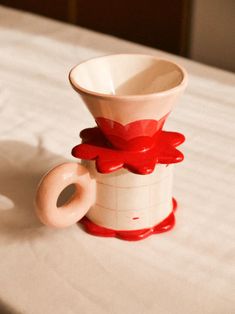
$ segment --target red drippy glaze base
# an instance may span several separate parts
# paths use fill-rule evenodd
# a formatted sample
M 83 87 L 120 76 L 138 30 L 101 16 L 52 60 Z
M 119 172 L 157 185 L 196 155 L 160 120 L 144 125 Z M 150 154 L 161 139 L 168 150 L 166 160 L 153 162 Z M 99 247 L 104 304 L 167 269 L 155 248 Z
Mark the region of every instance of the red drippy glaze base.
M 86 217 L 85 217 L 81 220 L 80 221 L 83 225 L 85 229 L 88 233 L 96 236 L 105 237 L 115 237 L 123 240 L 132 241 L 136 241 L 144 239 L 150 236 L 151 235 L 166 232 L 170 230 L 174 227 L 175 223 L 175 217 L 174 212 L 176 211 L 177 207 L 177 203 L 175 199 L 173 197 L 172 202 L 172 211 L 170 215 L 161 222 L 158 224 L 150 228 L 135 230 L 115 230 L 102 227 L 92 222 Z

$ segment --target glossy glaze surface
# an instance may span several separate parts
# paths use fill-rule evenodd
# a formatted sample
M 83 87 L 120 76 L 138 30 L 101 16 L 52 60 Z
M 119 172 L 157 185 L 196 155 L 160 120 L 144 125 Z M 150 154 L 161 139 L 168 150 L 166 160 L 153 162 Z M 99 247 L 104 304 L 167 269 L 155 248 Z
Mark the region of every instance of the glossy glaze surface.
M 93 59 L 83 62 L 72 69 L 69 76 L 70 81 L 74 89 L 80 94 L 89 110 L 94 118 L 105 118 L 114 121 L 123 125 L 140 120 L 154 120 L 158 121 L 169 113 L 177 102 L 187 83 L 187 75 L 183 68 L 171 61 L 165 60 L 152 56 L 133 54 L 122 54 L 118 55 L 111 55 Z
M 138 150 L 119 150 L 112 148 L 98 128 L 84 129 L 80 135 L 82 139 L 83 143 L 78 145 L 73 148 L 72 153 L 74 157 L 86 160 L 96 160 L 96 166 L 99 172 L 104 173 L 108 173 L 124 168 L 134 173 L 141 174 L 148 174 L 153 172 L 157 163 L 164 164 L 169 164 L 181 162 L 184 158 L 183 155 L 176 147 L 184 142 L 185 138 L 181 133 L 161 131 L 156 139 L 155 144 L 148 149 L 142 151 Z
M 100 117 L 96 118 L 96 122 L 98 126 L 102 131 L 102 132 L 112 145 L 117 148 L 123 150 L 138 150 L 147 149 L 153 146 L 156 141 L 157 136 L 160 130 L 161 131 L 168 114 L 158 120 L 154 120 L 148 119 L 131 122 L 125 125 L 112 120 Z
M 153 172 L 147 175 L 141 175 L 135 174 L 125 169 L 120 169 L 114 172 L 108 174 L 104 174 L 97 172 L 95 161 L 83 161 L 83 165 L 88 169 L 92 178 L 96 180 L 96 202 L 85 215 L 94 223 L 103 227 L 115 230 L 137 230 L 145 228 L 149 228 L 163 221 L 172 211 L 172 206 L 171 202 L 172 194 L 173 164 L 169 166 L 158 164 Z
M 86 167 L 69 165 L 56 168 L 44 177 L 38 191 L 37 202 L 38 215 L 42 222 L 54 226 L 61 227 L 69 225 L 82 218 L 86 214 L 83 222 L 90 233 L 107 236 L 117 236 L 124 239 L 135 240 L 144 238 L 152 234 L 166 231 L 174 226 L 174 215 L 172 211 L 172 164 L 183 160 L 183 154 L 175 148 L 184 141 L 184 135 L 174 132 L 167 132 L 162 130 L 164 123 L 186 86 L 187 82 L 187 75 L 183 68 L 173 62 L 152 56 L 132 54 L 121 54 L 96 58 L 82 63 L 71 70 L 69 77 L 72 86 L 81 96 L 99 127 L 86 129 L 81 132 L 82 143 L 73 148 L 72 152 L 73 156 L 82 159 Z M 74 182 L 78 191 L 65 206 L 63 211 L 55 205 L 62 188 Z M 72 171 L 66 173 L 67 168 Z
M 157 234 L 169 231 L 170 230 L 174 227 L 175 223 L 175 214 L 174 214 L 177 208 L 177 203 L 175 199 L 172 199 L 172 212 L 162 221 L 154 226 L 150 228 L 141 229 L 137 230 L 115 230 L 103 227 L 100 226 L 94 223 L 86 217 L 85 217 L 80 221 L 83 225 L 86 231 L 91 234 L 96 236 L 107 237 L 115 237 L 124 240 L 132 241 L 136 241 L 144 239 L 154 234 Z
M 83 62 L 74 68 L 71 74 L 71 78 L 76 88 L 95 93 L 119 96 L 123 96 L 144 95 L 163 92 L 175 88 L 182 83 L 184 75 L 182 68 L 173 62 L 155 57 L 155 56 L 136 54 L 115 54 L 91 59 Z
M 39 184 L 36 196 L 36 212 L 38 217 L 43 224 L 53 227 L 61 228 L 69 226 L 75 223 L 81 219 L 95 202 L 96 190 L 95 180 L 92 179 L 87 169 L 83 166 L 77 163 L 64 163 L 54 168 L 46 174 L 44 176 Z M 75 184 L 76 190 L 75 194 L 72 197 L 67 203 L 60 207 L 57 206 L 57 201 L 60 194 L 69 184 Z

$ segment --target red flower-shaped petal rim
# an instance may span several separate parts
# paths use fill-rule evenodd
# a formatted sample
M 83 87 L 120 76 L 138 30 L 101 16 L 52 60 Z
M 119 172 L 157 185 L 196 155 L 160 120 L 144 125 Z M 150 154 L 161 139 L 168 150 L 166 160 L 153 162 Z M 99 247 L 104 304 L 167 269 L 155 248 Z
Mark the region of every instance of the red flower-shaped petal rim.
M 170 230 L 174 227 L 175 223 L 175 218 L 174 211 L 175 213 L 177 207 L 177 203 L 175 199 L 173 197 L 172 202 L 172 211 L 170 215 L 161 222 L 158 224 L 150 228 L 143 229 L 137 230 L 115 230 L 106 228 L 98 225 L 92 222 L 86 217 L 85 217 L 81 220 L 80 221 L 83 225 L 86 231 L 91 234 L 96 236 L 107 237 L 114 237 L 125 240 L 131 241 L 135 241 L 144 239 L 150 236 L 150 235 L 157 234 L 169 231 Z
M 83 143 L 73 147 L 72 154 L 74 157 L 86 160 L 96 160 L 96 167 L 99 172 L 104 173 L 109 173 L 117 170 L 121 168 L 124 168 L 134 173 L 141 174 L 149 174 L 153 171 L 157 163 L 169 165 L 168 164 L 181 162 L 184 157 L 182 153 L 175 148 L 184 142 L 185 138 L 182 134 L 174 132 L 160 131 L 155 141 L 155 145 L 148 149 L 144 150 L 119 150 L 111 146 L 102 133 L 99 128 L 95 127 L 96 128 L 85 129 L 80 134 Z
M 151 147 L 154 143 L 159 131 L 161 131 L 165 121 L 169 113 L 168 113 L 159 120 L 145 119 L 141 120 L 133 121 L 125 125 L 122 124 L 113 120 L 101 117 L 98 117 L 95 119 L 98 126 L 102 132 L 109 141 L 114 146 L 122 150 L 132 150 L 147 149 Z

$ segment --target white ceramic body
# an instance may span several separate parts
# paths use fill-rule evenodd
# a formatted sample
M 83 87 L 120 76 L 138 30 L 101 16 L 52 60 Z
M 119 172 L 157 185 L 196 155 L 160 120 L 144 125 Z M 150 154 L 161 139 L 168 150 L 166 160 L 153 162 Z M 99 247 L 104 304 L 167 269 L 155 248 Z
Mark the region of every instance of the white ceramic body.
M 86 161 L 85 164 L 91 175 L 96 181 L 96 199 L 95 204 L 91 207 L 86 215 L 92 222 L 104 227 L 116 230 L 137 230 L 152 227 L 166 218 L 172 211 L 172 165 L 167 166 L 158 164 L 152 174 L 146 175 L 140 175 L 129 172 L 128 170 L 122 169 L 110 174 L 102 174 L 97 172 L 94 161 Z

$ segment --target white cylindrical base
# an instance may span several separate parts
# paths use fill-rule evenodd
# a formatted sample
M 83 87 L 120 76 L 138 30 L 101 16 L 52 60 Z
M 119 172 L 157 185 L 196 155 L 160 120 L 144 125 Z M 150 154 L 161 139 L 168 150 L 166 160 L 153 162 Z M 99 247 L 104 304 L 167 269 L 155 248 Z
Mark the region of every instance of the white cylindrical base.
M 157 165 L 153 173 L 146 175 L 140 175 L 132 173 L 124 169 L 108 174 L 102 174 L 97 172 L 94 161 L 82 161 L 90 172 L 91 176 L 96 179 L 97 186 L 96 203 L 89 211 L 86 216 L 95 224 L 111 229 L 118 230 L 134 230 L 150 228 L 164 220 L 172 211 L 172 175 L 173 165 L 168 166 L 160 164 Z

